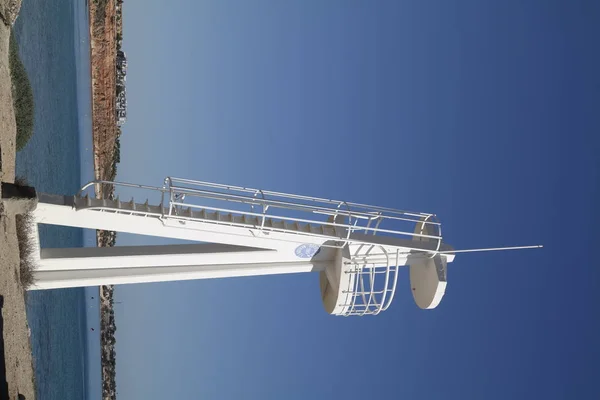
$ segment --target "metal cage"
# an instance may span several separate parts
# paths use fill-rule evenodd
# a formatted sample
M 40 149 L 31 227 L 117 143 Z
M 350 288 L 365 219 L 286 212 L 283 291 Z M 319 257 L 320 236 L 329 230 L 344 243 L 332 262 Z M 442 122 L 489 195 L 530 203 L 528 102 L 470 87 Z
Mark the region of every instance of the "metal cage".
M 337 248 L 352 242 L 361 242 L 353 239 L 353 234 L 395 236 L 436 241 L 438 250 L 442 242 L 441 225 L 435 214 L 408 211 L 316 197 L 296 195 L 264 190 L 178 178 L 168 177 L 164 181 L 162 202 L 167 204 L 164 219 L 189 219 L 218 224 L 242 226 L 264 232 L 282 232 L 302 236 L 318 236 L 332 240 Z M 414 226 L 419 223 L 431 227 L 424 233 L 415 232 Z M 207 211 L 218 214 L 206 214 Z
M 398 262 L 399 250 L 394 254 L 387 254 L 384 247 L 372 245 L 368 246 L 367 253 L 375 249 L 381 250 L 386 255 L 387 263 L 382 263 L 368 262 L 366 257 L 352 257 L 343 273 L 351 275 L 348 281 L 348 287 L 342 292 L 346 295 L 342 300 L 343 313 L 340 315 L 347 316 L 377 315 L 388 308 L 393 300 L 397 285 L 399 269 Z
M 101 185 L 110 185 L 160 193 L 160 204 L 156 206 L 148 206 L 147 200 L 144 207 L 135 207 L 133 198 L 129 203 L 131 207 L 121 207 L 122 203 L 118 200 L 105 200 L 106 206 L 90 206 L 88 202 L 77 203 L 77 208 L 96 209 L 100 211 L 121 212 L 159 217 L 164 221 L 176 221 L 183 226 L 187 220 L 234 226 L 240 226 L 266 233 L 271 232 L 281 232 L 301 236 L 317 236 L 332 240 L 341 248 L 349 243 L 362 241 L 353 239 L 354 234 L 403 237 L 438 242 L 438 250 L 442 242 L 441 225 L 435 214 L 400 210 L 384 207 L 372 206 L 344 201 L 297 195 L 187 179 L 166 177 L 162 187 L 101 180 L 92 181 L 82 187 L 76 196 L 82 198 L 88 188 Z M 429 227 L 419 233 L 414 230 L 416 224 Z

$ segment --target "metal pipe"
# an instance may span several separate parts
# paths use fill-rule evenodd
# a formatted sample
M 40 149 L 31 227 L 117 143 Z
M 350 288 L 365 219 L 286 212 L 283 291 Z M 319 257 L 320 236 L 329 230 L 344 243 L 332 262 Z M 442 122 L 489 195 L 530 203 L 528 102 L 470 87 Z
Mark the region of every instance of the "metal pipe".
M 458 250 L 446 251 L 436 252 L 439 254 L 449 254 L 464 253 L 481 252 L 496 251 L 513 250 L 530 249 L 539 248 L 543 248 L 543 245 L 532 245 L 528 246 L 520 246 L 508 247 L 488 248 L 470 249 Z

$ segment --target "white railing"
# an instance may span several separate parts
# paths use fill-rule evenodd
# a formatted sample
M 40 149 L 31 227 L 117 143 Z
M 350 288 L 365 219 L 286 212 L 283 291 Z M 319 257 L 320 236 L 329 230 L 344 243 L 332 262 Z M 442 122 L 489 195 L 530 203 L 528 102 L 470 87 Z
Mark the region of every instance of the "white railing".
M 279 232 L 328 238 L 334 242 L 333 247 L 342 247 L 349 243 L 365 243 L 359 240 L 353 240 L 353 234 L 393 236 L 438 242 L 434 252 L 439 250 L 442 242 L 441 225 L 435 214 L 400 210 L 344 201 L 313 197 L 186 179 L 167 177 L 162 187 L 119 182 L 96 180 L 83 186 L 76 196 L 82 197 L 87 189 L 96 185 L 105 184 L 160 193 L 159 217 L 164 220 L 176 220 L 183 224 L 187 221 L 199 221 L 215 224 L 245 227 L 264 232 Z M 243 218 L 218 219 L 206 217 L 206 211 L 226 214 Z M 128 210 L 128 213 L 149 214 L 143 211 Z M 97 206 L 92 208 L 101 210 L 113 208 Z M 415 230 L 417 224 L 428 229 Z M 307 225 L 318 228 L 312 230 Z
M 441 242 L 441 224 L 434 214 L 408 211 L 316 197 L 296 195 L 264 190 L 185 179 L 169 177 L 164 182 L 164 192 L 169 201 L 167 217 L 179 216 L 185 208 L 202 209 L 258 218 L 257 229 L 271 231 L 291 231 L 295 234 L 302 234 L 296 229 L 275 228 L 266 224 L 269 219 L 301 224 L 308 224 L 330 228 L 336 234 L 328 234 L 332 239 L 342 241 L 344 245 L 350 240 L 353 233 L 401 236 L 412 238 L 421 238 Z M 417 223 L 429 226 L 434 234 L 414 232 L 414 227 Z

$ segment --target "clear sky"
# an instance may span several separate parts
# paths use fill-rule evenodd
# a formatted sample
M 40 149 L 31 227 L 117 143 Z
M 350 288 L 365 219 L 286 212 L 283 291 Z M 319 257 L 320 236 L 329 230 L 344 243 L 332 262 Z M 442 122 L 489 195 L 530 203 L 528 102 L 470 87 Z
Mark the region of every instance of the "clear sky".
M 597 382 L 600 353 L 600 274 L 594 252 L 600 220 L 595 204 L 599 203 L 600 56 L 597 41 L 600 36 L 600 1 L 319 1 L 195 1 L 126 0 L 124 6 L 124 48 L 128 57 L 128 120 L 124 128 L 119 180 L 158 185 L 170 175 L 438 213 L 444 225 L 445 240 L 457 248 L 544 243 L 543 251 L 459 255 L 449 269 L 449 285 L 443 303 L 434 311 L 421 311 L 412 302 L 407 271 L 403 271 L 394 304 L 377 317 L 343 318 L 326 315 L 320 303 L 318 276 L 312 274 L 121 286 L 117 287 L 117 380 L 119 397 L 127 400 L 178 399 L 547 399 L 600 399 Z M 157 243 L 146 238 L 121 235 L 118 244 Z

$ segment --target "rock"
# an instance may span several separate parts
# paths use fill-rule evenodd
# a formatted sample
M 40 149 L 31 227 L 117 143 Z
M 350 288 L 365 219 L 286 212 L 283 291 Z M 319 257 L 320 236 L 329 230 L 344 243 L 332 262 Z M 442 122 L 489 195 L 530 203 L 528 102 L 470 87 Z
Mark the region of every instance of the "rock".
M 8 26 L 12 26 L 16 20 L 20 10 L 22 2 L 22 0 L 0 0 L 0 19 L 4 24 Z
M 2 193 L 1 195 L 5 213 L 12 215 L 23 214 L 33 211 L 37 206 L 38 201 L 36 192 L 33 187 L 3 182 L 1 183 Z

